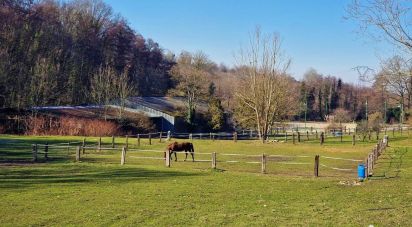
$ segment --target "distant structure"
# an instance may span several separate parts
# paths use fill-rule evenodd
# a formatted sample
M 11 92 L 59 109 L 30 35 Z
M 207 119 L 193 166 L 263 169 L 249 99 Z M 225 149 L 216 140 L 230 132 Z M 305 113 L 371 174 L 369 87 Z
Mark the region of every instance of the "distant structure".
M 165 131 L 170 131 L 175 132 L 186 131 L 186 128 L 183 117 L 179 116 L 185 111 L 185 102 L 184 98 L 178 97 L 131 97 L 126 101 L 125 110 L 129 112 L 135 112 L 142 113 L 152 119 L 158 130 Z M 197 112 L 207 112 L 207 105 L 200 103 L 197 108 Z M 111 105 L 111 107 L 120 108 L 118 105 Z
M 187 126 L 183 117 L 186 110 L 185 106 L 186 104 L 184 98 L 176 97 L 131 97 L 126 100 L 124 111 L 130 115 L 134 113 L 142 114 L 150 118 L 156 127 L 156 130 L 166 132 L 166 131 L 177 132 L 187 132 Z M 56 106 L 34 107 L 34 109 L 47 113 L 59 115 L 63 114 L 74 117 L 96 118 L 102 115 L 103 106 L 91 105 L 84 106 Z M 196 111 L 199 113 L 207 113 L 207 105 L 203 103 L 199 103 Z M 117 116 L 115 111 L 109 111 L 106 115 L 108 119 L 115 119 Z M 116 103 L 109 105 L 110 108 L 115 109 L 121 108 Z

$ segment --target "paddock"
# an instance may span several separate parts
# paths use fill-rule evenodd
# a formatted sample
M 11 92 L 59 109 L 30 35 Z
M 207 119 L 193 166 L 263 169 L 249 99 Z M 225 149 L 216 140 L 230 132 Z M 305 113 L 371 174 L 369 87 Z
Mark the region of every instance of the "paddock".
M 222 225 L 241 225 L 245 223 L 254 223 L 258 225 L 270 225 L 274 223 L 281 225 L 385 225 L 408 225 L 411 219 L 410 196 L 412 164 L 412 139 L 405 133 L 396 132 L 394 138 L 389 133 L 389 146 L 378 158 L 371 177 L 360 184 L 356 178 L 356 166 L 359 160 L 365 161 L 378 141 L 358 141 L 354 147 L 349 136 L 343 137 L 343 143 L 337 137 L 328 137 L 323 145 L 316 141 L 302 141 L 294 144 L 277 142 L 264 144 L 254 140 L 240 140 L 236 142 L 227 140 L 191 140 L 195 147 L 195 157 L 199 162 L 172 162 L 170 167 L 166 167 L 163 152 L 168 141 L 153 138 L 150 146 L 148 138 L 142 138 L 138 147 L 136 138 L 119 137 L 112 145 L 112 137 L 85 138 L 85 151 L 83 155 L 83 137 L 37 136 L 22 136 L 0 135 L 0 206 L 8 208 L 0 210 L 0 222 L 15 225 L 156 225 L 163 226 L 192 224 L 201 226 Z M 315 155 L 319 155 L 319 177 L 314 176 Z M 123 147 L 126 147 L 126 140 L 129 146 L 122 166 L 121 160 Z M 262 173 L 262 154 L 266 155 L 266 174 Z M 216 152 L 216 169 L 212 168 L 212 156 Z M 37 144 L 37 159 L 34 163 L 33 148 Z M 336 216 L 336 209 L 341 214 Z

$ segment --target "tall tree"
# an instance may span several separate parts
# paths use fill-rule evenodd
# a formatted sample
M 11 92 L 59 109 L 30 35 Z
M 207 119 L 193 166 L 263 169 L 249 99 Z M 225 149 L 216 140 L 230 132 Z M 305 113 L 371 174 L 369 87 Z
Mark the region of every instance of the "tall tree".
M 290 109 L 288 100 L 291 96 L 286 72 L 291 61 L 282 54 L 280 38 L 276 35 L 262 35 L 258 27 L 250 41 L 249 48 L 241 50 L 239 58 L 240 62 L 240 85 L 235 93 L 239 106 L 236 108 L 244 109 L 243 113 L 248 114 L 249 119 L 253 119 L 254 124 L 259 134 L 259 138 L 263 143 L 267 138 L 267 134 L 275 122 L 280 120 L 287 115 L 287 111 Z
M 187 112 L 186 117 L 186 121 L 192 126 L 194 126 L 194 122 L 195 114 L 198 102 L 206 99 L 207 94 L 208 90 L 207 83 L 208 85 L 208 77 L 207 64 L 203 64 L 209 61 L 203 53 L 199 52 L 195 54 L 191 54 L 187 52 L 183 52 L 177 61 L 177 64 L 171 69 L 171 73 L 173 80 L 175 83 L 175 88 L 169 91 L 171 95 L 176 96 L 184 97 L 186 101 Z

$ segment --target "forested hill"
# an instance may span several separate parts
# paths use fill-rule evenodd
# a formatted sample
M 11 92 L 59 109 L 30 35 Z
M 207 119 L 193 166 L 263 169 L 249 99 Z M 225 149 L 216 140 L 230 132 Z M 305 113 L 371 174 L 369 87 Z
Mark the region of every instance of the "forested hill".
M 173 56 L 167 57 L 155 41 L 145 38 L 132 29 L 122 17 L 113 13 L 112 9 L 101 1 L 93 0 L 56 1 L 50 0 L 34 1 L 30 0 L 0 0 L 0 104 L 5 107 L 20 108 L 43 105 L 74 105 L 97 102 L 103 89 L 99 87 L 101 80 L 109 80 L 103 75 L 114 74 L 126 81 L 129 87 L 129 95 L 138 95 L 151 96 L 164 95 L 170 86 L 170 77 L 168 73 L 173 64 Z

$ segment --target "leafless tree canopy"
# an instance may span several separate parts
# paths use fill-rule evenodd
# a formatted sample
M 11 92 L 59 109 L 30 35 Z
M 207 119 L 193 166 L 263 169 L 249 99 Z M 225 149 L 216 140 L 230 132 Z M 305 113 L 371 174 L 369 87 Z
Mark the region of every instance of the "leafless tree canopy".
M 379 39 L 383 38 L 395 44 L 400 47 L 409 51 L 412 51 L 412 44 L 411 13 L 410 8 L 412 5 L 412 1 L 396 0 L 353 0 L 347 9 L 347 18 L 352 19 L 358 22 L 362 31 L 365 31 L 372 36 Z
M 288 82 L 287 78 L 285 74 L 290 64 L 290 60 L 285 57 L 282 52 L 280 38 L 276 35 L 262 35 L 261 31 L 257 28 L 253 36 L 250 37 L 250 43 L 248 48 L 240 50 L 240 82 L 235 94 L 238 101 L 238 107 L 245 118 L 252 121 L 257 129 L 261 140 L 265 140 L 269 129 L 271 128 L 275 121 L 279 120 L 287 114 L 289 93 Z

